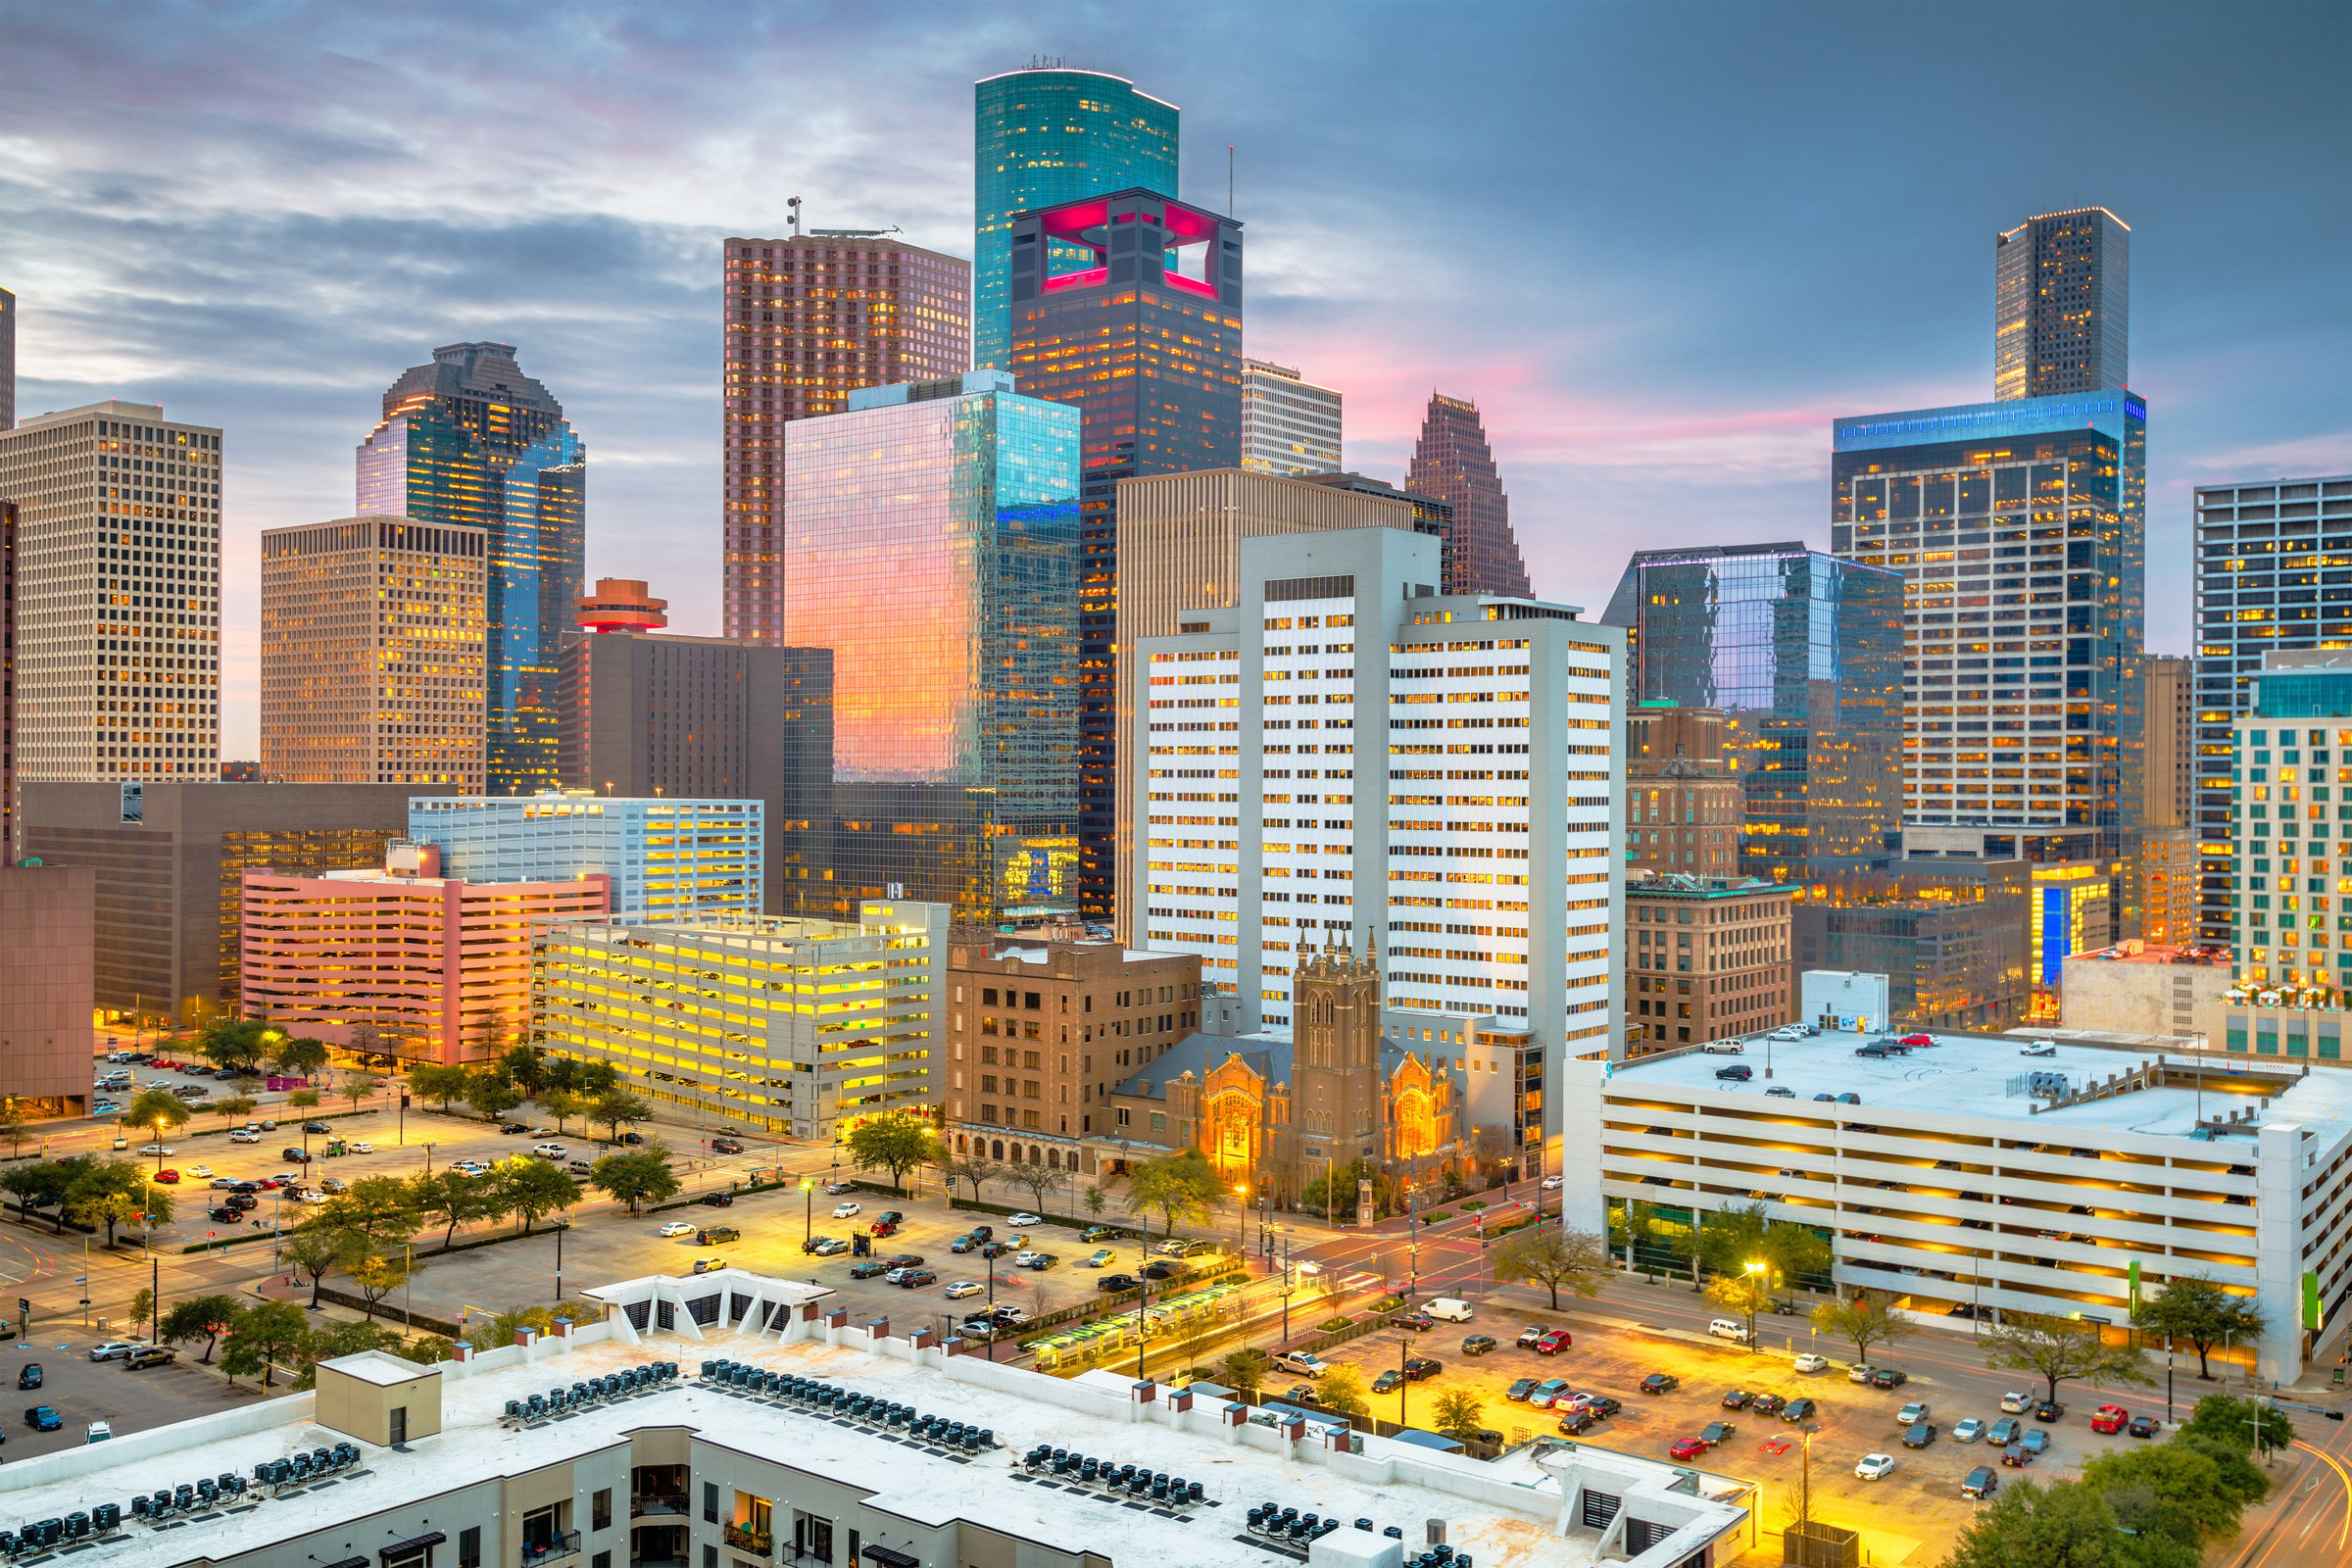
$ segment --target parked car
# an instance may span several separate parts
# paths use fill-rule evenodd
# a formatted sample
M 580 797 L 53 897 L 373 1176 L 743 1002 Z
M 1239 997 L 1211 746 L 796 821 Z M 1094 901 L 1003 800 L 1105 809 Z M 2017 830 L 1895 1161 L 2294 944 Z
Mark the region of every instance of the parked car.
M 1415 1310 L 1396 1314 L 1389 1320 L 1392 1327 L 1419 1332 L 1436 1328 L 1438 1320 L 1425 1311 Z
M 1329 1369 L 1329 1364 L 1311 1352 L 1301 1351 L 1283 1351 L 1273 1358 L 1272 1365 L 1277 1369 L 1311 1378 L 1321 1378 Z
M 1512 1383 L 1508 1388 L 1505 1395 L 1506 1400 L 1513 1402 L 1525 1402 L 1540 1385 L 1542 1380 L 1531 1378 L 1521 1378 Z
M 692 1222 L 677 1220 L 664 1223 L 658 1228 L 657 1235 L 662 1238 L 674 1238 L 694 1235 L 700 1228 Z
M 1689 1460 L 1698 1458 L 1706 1452 L 1707 1445 L 1695 1438 L 1687 1438 L 1674 1442 L 1669 1448 L 1670 1457 L 1680 1460 Z
M 861 1205 L 855 1200 L 838 1203 L 830 1213 L 833 1218 L 846 1218 L 854 1216 L 861 1212 Z
M 1706 1331 L 1710 1336 L 1744 1344 L 1752 1339 L 1751 1331 L 1742 1323 L 1735 1319 L 1718 1317 L 1710 1321 Z
M 1727 1421 L 1719 1421 L 1705 1425 L 1699 1434 L 1699 1439 L 1710 1447 L 1719 1446 L 1735 1435 L 1736 1429 L 1735 1424 Z
M 1871 1387 L 1882 1390 L 1890 1390 L 1901 1386 L 1908 1381 L 1907 1373 L 1891 1368 L 1876 1368 L 1871 1372 L 1869 1380 Z
M 1817 1373 L 1829 1369 L 1829 1362 L 1825 1356 L 1809 1352 L 1796 1355 L 1791 1364 L 1793 1371 L 1800 1373 Z
M 1374 1394 L 1385 1394 L 1393 1392 L 1404 1385 L 1407 1380 L 1402 1372 L 1396 1368 L 1389 1368 L 1380 1373 L 1370 1386 L 1370 1392 Z
M 1175 1265 L 1162 1261 L 1155 1261 L 1145 1266 L 1142 1271 L 1144 1278 L 1154 1281 L 1163 1281 L 1172 1277 L 1179 1272 Z
M 702 1205 L 718 1207 L 733 1206 L 735 1200 L 733 1195 L 727 1192 L 715 1191 L 702 1196 L 699 1201 Z
M 1639 1386 L 1642 1393 L 1649 1395 L 1662 1395 L 1673 1391 L 1681 1386 L 1679 1378 L 1671 1373 L 1654 1372 L 1645 1376 Z
M 1407 1358 L 1403 1364 L 1404 1374 L 1409 1381 L 1424 1381 L 1439 1374 L 1443 1369 L 1443 1363 L 1435 1358 L 1415 1356 Z
M 533 1146 L 533 1152 L 545 1155 L 551 1158 L 564 1158 L 568 1156 L 568 1150 L 561 1144 L 544 1142 Z
M 346 1141 L 344 1145 L 345 1152 L 359 1154 L 370 1153 L 374 1152 L 372 1143 L 365 1141 Z
M 1739 1081 L 1749 1081 L 1753 1075 L 1753 1068 L 1744 1064 L 1731 1064 L 1716 1069 L 1715 1076 L 1718 1080 Z
M 1729 1409 L 1745 1409 L 1753 1402 L 1755 1396 L 1749 1392 L 1741 1389 L 1735 1389 L 1726 1393 L 1721 1401 L 1722 1407 Z
M 329 1123 L 314 1119 L 304 1122 L 302 1129 L 305 1133 L 317 1135 L 332 1134 L 333 1129 Z M 502 1131 L 521 1132 L 528 1130 L 518 1126 L 512 1128 L 502 1128 Z
M 698 1234 L 698 1245 L 709 1246 L 730 1244 L 740 1240 L 741 1231 L 731 1226 L 710 1226 L 702 1229 Z
M 1559 1432 L 1566 1436 L 1577 1436 L 1598 1425 L 1602 1419 L 1601 1415 L 1590 1407 L 1581 1406 L 1562 1413 L 1557 1424 Z
M 2032 1413 L 2036 1422 L 2053 1423 L 2062 1419 L 2065 1413 L 2065 1406 L 2061 1403 L 2050 1400 L 2042 1400 L 2035 1404 Z
M 2003 1413 L 2021 1414 L 2027 1412 L 2035 1401 L 2031 1394 L 2020 1392 L 2006 1392 L 2000 1396 L 1999 1407 Z
M 288 1162 L 306 1165 L 313 1162 L 313 1156 L 298 1147 L 289 1146 L 281 1149 L 280 1158 Z
M 1969 1417 L 1956 1422 L 1950 1435 L 1954 1443 L 1965 1444 L 1976 1443 L 1984 1437 L 1986 1425 L 1981 1418 Z
M 1755 1413 L 1762 1415 L 1773 1415 L 1781 1411 L 1788 1401 L 1785 1396 L 1775 1394 L 1761 1394 L 1754 1397 L 1749 1407 Z
M 984 1292 L 985 1286 L 978 1282 L 966 1280 L 954 1282 L 947 1286 L 943 1294 L 947 1299 L 956 1299 Z
M 199 1164 L 193 1164 L 185 1168 L 185 1175 L 200 1178 L 213 1178 L 216 1174 L 209 1165 Z
M 1485 1335 L 1470 1335 L 1461 1342 L 1461 1353 L 1468 1358 L 1486 1354 L 1496 1348 L 1497 1343 L 1494 1338 Z
M 1090 1243 L 1115 1239 L 1119 1234 L 1115 1227 L 1103 1225 L 1095 1225 L 1087 1228 L 1082 1234 L 1081 1240 Z
M 2156 1418 L 2150 1415 L 2143 1414 L 2132 1418 L 2127 1427 L 2127 1434 L 2135 1439 L 2148 1439 L 2156 1437 L 2160 1432 L 2162 1423 Z
M 1812 1398 L 1801 1397 L 1791 1400 L 1780 1411 L 1781 1420 L 1793 1424 L 1809 1420 L 1818 1415 L 1820 1407 Z
M 2018 1444 L 2030 1456 L 2038 1457 L 2047 1452 L 2051 1445 L 2049 1433 L 2036 1428 L 2029 1428 L 2020 1435 Z
M 1566 1379 L 1551 1379 L 1540 1384 L 1530 1394 L 1527 1402 L 1534 1408 L 1549 1408 L 1570 1392 L 1570 1386 Z
M 1114 1250 L 1102 1247 L 1082 1260 L 1082 1266 L 1100 1268 L 1106 1266 L 1114 1260 L 1117 1254 Z
M 1931 1412 L 1931 1402 L 1923 1399 L 1908 1402 L 1902 1406 L 1896 1417 L 1896 1425 L 1907 1427 L 1928 1418 Z
M 1855 1474 L 1858 1479 L 1869 1481 L 1877 1481 L 1894 1472 L 1897 1467 L 1897 1461 L 1893 1455 L 1883 1453 L 1872 1453 L 1864 1456 L 1856 1465 Z
M 2120 1433 L 2129 1425 L 2131 1418 L 2128 1410 L 2121 1406 L 2108 1404 L 2097 1407 L 2090 1420 L 2090 1428 L 2093 1433 L 2104 1435 L 2114 1435 Z
M 259 1132 L 240 1129 L 229 1133 L 228 1141 L 233 1144 L 246 1145 L 256 1145 L 263 1141 Z
M 156 1170 L 151 1179 L 154 1183 L 172 1185 L 178 1184 L 181 1180 L 181 1173 L 175 1168 L 166 1168 Z
M 1098 1281 L 1098 1289 L 1106 1292 L 1118 1292 L 1136 1289 L 1140 1282 L 1133 1276 L 1121 1272 L 1102 1275 Z
M 717 1153 L 741 1153 L 745 1152 L 745 1145 L 735 1140 L 721 1138 L 711 1140 L 710 1149 Z
M 857 1191 L 855 1184 L 847 1181 L 835 1181 L 825 1185 L 823 1191 L 830 1196 L 836 1196 Z
M 138 1153 L 148 1155 L 161 1155 L 168 1156 L 173 1153 L 173 1150 L 168 1146 L 152 1143 L 141 1147 L 137 1150 Z
M 123 1358 L 123 1364 L 126 1369 L 137 1370 L 169 1364 L 176 1360 L 177 1353 L 175 1349 L 158 1346 L 142 1346 Z
M 893 1272 L 892 1267 L 888 1262 L 876 1259 L 865 1259 L 852 1264 L 848 1270 L 848 1277 L 854 1280 L 862 1280 L 883 1276 Z
M 1914 1448 L 1926 1448 L 1934 1443 L 1938 1433 L 1936 1423 L 1922 1421 L 1908 1427 L 1903 1437 L 1904 1446 Z
M 1043 1217 L 1034 1214 L 1024 1212 L 1011 1215 L 1007 1222 L 1010 1226 L 1023 1229 L 1036 1227 L 1044 1223 Z
M 692 1266 L 692 1274 L 700 1275 L 724 1269 L 729 1265 L 727 1259 L 721 1256 L 697 1257 Z
M 936 1283 L 938 1277 L 935 1272 L 924 1268 L 909 1268 L 894 1271 L 898 1277 L 891 1281 L 904 1289 L 918 1289 Z
M 34 1390 L 43 1387 L 45 1380 L 44 1368 L 40 1362 L 30 1362 L 22 1367 L 19 1374 L 18 1386 L 21 1391 Z
M 62 1430 L 63 1420 L 54 1407 L 43 1404 L 29 1407 L 24 1411 L 24 1418 L 27 1425 L 37 1432 L 48 1432 Z
M 111 1423 L 103 1418 L 89 1422 L 85 1428 L 85 1445 L 108 1441 L 113 1437 Z
M 527 1124 L 519 1122 L 509 1122 L 501 1124 L 499 1130 L 502 1135 L 513 1136 L 526 1136 L 529 1131 Z M 307 1125 L 305 1130 L 311 1130 Z M 317 1130 L 325 1130 L 321 1127 Z
M 1553 1330 L 1539 1340 L 1533 1348 L 1539 1355 L 1552 1355 L 1571 1347 L 1573 1343 L 1572 1337 L 1567 1330 Z
M 1979 1466 L 1970 1470 L 1961 1482 L 1961 1494 L 1966 1498 L 1981 1499 L 1991 1496 L 1998 1489 L 1997 1471 L 1989 1466 Z
M 1551 1331 L 1547 1326 L 1530 1325 L 1522 1330 L 1515 1342 L 1517 1348 L 1532 1349 L 1536 1343 Z

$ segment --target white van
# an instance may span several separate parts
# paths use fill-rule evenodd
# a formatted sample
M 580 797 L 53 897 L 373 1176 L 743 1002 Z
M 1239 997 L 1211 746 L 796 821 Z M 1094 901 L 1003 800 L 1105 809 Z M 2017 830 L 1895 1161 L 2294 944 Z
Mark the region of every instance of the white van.
M 1712 1336 L 1745 1344 L 1752 1336 L 1744 1324 L 1737 1320 L 1728 1318 L 1716 1318 L 1709 1323 L 1707 1332 Z
M 1461 1298 L 1436 1298 L 1426 1303 L 1422 1310 L 1432 1317 L 1444 1321 L 1458 1323 L 1472 1321 L 1475 1311 L 1471 1304 Z
M 1700 1048 L 1702 1054 L 1742 1054 L 1744 1050 L 1743 1042 L 1736 1039 L 1705 1042 Z

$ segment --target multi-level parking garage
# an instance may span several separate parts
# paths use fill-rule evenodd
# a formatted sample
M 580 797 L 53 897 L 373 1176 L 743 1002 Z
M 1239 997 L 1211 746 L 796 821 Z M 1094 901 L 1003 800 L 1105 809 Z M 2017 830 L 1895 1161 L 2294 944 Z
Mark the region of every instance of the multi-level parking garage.
M 2248 1358 L 2260 1376 L 2293 1379 L 2311 1351 L 2299 1323 L 2307 1272 L 2331 1319 L 2352 1285 L 2352 1257 L 2344 1247 L 2352 1167 L 2352 1072 L 2243 1062 L 2220 1064 L 2078 1044 L 2027 1055 L 2017 1038 L 1941 1035 L 1936 1046 L 1883 1058 L 1856 1057 L 1857 1037 L 1832 1034 L 1730 1056 L 1690 1051 L 1617 1063 L 1571 1059 L 1563 1101 L 1567 1223 L 1598 1230 L 1611 1210 L 1639 1201 L 1684 1221 L 1762 1199 L 1776 1216 L 1814 1225 L 1834 1238 L 1838 1285 L 1891 1292 L 1908 1311 L 1933 1319 L 2024 1310 L 2125 1325 L 2131 1316 L 2131 1265 L 2139 1264 L 2143 1296 L 2175 1276 L 2202 1275 L 2260 1299 L 2270 1330 Z M 1728 1064 L 1749 1068 L 1747 1080 L 1717 1076 Z

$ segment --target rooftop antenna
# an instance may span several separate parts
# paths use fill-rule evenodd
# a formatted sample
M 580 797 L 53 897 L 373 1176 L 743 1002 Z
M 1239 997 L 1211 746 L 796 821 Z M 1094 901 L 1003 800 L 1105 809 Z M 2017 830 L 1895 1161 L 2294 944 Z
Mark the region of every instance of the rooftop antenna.
M 1228 206 L 1228 217 L 1234 216 L 1234 180 L 1235 153 L 1234 144 L 1228 143 L 1228 173 L 1229 177 Z
M 790 220 L 792 235 L 797 238 L 802 233 L 800 209 L 802 204 L 801 196 L 796 195 L 788 198 L 787 204 Z

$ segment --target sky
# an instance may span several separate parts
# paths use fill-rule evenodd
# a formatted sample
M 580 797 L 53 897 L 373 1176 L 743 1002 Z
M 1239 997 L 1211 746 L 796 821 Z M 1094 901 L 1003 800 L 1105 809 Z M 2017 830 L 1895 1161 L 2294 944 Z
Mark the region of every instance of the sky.
M 2034 213 L 2104 204 L 2132 227 L 2131 385 L 2149 400 L 2149 648 L 2189 652 L 2188 534 L 2195 484 L 2352 470 L 2352 124 L 2341 109 L 2352 11 L 2341 5 L 1189 4 L 404 3 L 399 5 L 0 0 L 0 283 L 20 295 L 19 416 L 119 396 L 224 429 L 223 756 L 255 756 L 259 532 L 351 513 L 354 453 L 393 377 L 446 342 L 503 339 L 561 401 L 590 448 L 589 574 L 647 577 L 683 632 L 719 630 L 720 243 L 783 231 L 792 194 L 815 226 L 902 227 L 914 243 L 971 254 L 973 79 L 1045 58 L 1118 74 L 1182 106 L 1182 198 L 1223 209 L 1228 149 L 1250 250 L 1247 347 L 1347 394 L 1347 465 L 1396 481 L 1433 389 L 1480 403 L 1538 593 L 1599 611 L 1634 548 L 1801 539 L 1826 549 L 1830 422 L 1838 416 L 1988 400 L 1993 236 Z

